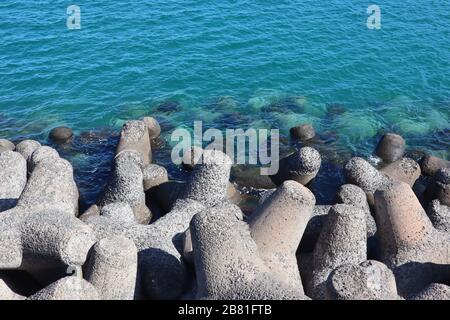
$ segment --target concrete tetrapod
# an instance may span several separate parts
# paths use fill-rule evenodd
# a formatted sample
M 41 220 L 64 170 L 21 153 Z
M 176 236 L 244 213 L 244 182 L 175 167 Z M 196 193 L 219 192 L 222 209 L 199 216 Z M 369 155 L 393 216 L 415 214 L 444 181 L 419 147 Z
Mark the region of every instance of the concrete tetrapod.
M 139 298 L 144 297 L 159 299 L 173 299 L 179 296 L 186 287 L 187 279 L 187 271 L 181 257 L 183 232 L 189 227 L 189 223 L 194 215 L 203 210 L 208 206 L 224 200 L 226 196 L 231 165 L 231 159 L 222 152 L 209 150 L 204 150 L 203 155 L 203 161 L 195 166 L 185 190 L 175 204 L 171 211 L 151 225 L 141 225 L 131 221 L 123 221 L 109 217 L 101 216 L 92 216 L 85 219 L 86 223 L 91 226 L 99 238 L 115 235 L 122 235 L 134 241 L 138 249 L 138 262 L 139 266 L 137 294 Z
M 446 169 L 441 169 L 435 174 L 434 181 L 434 195 L 443 205 L 450 206 L 450 168 L 444 168 Z
M 197 297 L 204 299 L 248 300 L 259 299 L 308 299 L 304 296 L 302 288 L 285 282 L 266 265 L 255 242 L 250 235 L 249 225 L 237 218 L 240 208 L 230 203 L 225 201 L 195 215 L 190 224 L 197 281 Z
M 312 214 L 315 203 L 315 198 L 311 191 L 298 182 L 288 180 L 283 183 L 251 216 L 248 222 L 250 227 L 250 231 L 251 235 L 258 247 L 259 254 L 273 275 L 279 279 L 296 287 L 303 289 L 295 253 L 299 245 L 304 231 Z
M 14 151 L 15 149 L 15 144 L 10 141 L 6 139 L 0 139 L 0 153 L 7 151 Z
M 6 151 L 1 153 L 0 154 L 0 212 L 13 208 L 17 203 L 17 201 L 22 193 L 27 181 L 27 163 L 19 153 L 11 151 Z
M 50 158 L 57 159 L 60 157 L 58 152 L 54 149 L 50 147 L 46 146 L 41 146 L 34 151 L 29 159 L 29 163 L 28 163 L 30 170 L 34 170 L 35 166 L 41 161 Z
M 146 124 L 148 131 L 150 141 L 151 140 L 153 140 L 159 137 L 161 132 L 161 128 L 160 125 L 156 119 L 152 117 L 145 117 L 141 120 Z
M 131 300 L 134 298 L 137 272 L 137 249 L 134 242 L 122 236 L 115 236 L 108 238 L 104 238 L 95 244 L 91 251 L 90 255 L 84 267 L 84 278 L 88 281 L 97 289 L 101 299 L 108 300 Z
M 354 157 L 347 162 L 344 167 L 344 171 L 347 182 L 358 186 L 366 192 L 368 201 L 370 205 L 373 205 L 373 193 L 378 189 L 389 183 L 390 183 L 391 179 L 386 175 L 380 172 L 364 159 L 358 157 Z
M 168 174 L 167 170 L 163 167 L 159 165 L 155 164 L 150 164 L 146 166 L 144 166 L 143 170 L 144 191 L 146 191 L 152 188 L 168 181 Z
M 95 288 L 88 282 L 75 276 L 67 276 L 51 284 L 28 298 L 28 300 L 98 300 L 99 296 Z
M 52 209 L 60 210 L 71 214 L 74 216 L 78 216 L 78 203 L 79 195 L 73 174 L 73 167 L 66 159 L 51 157 L 42 159 L 35 165 L 16 207 L 24 210 L 41 211 Z M 40 152 L 38 148 L 36 152 Z
M 419 164 L 413 160 L 409 158 L 403 158 L 390 164 L 380 169 L 380 172 L 385 174 L 393 179 L 402 181 L 408 184 L 412 187 L 421 174 L 421 170 Z
M 326 299 L 326 283 L 331 272 L 338 267 L 344 264 L 358 264 L 367 260 L 367 232 L 366 215 L 363 209 L 350 205 L 338 204 L 331 207 L 326 222 L 321 231 L 320 235 L 313 252 L 313 272 L 311 282 L 306 293 L 314 299 Z
M 80 266 L 85 262 L 88 251 L 96 241 L 95 236 L 90 228 L 76 218 L 78 199 L 78 193 L 73 177 L 73 168 L 65 159 L 53 159 L 40 161 L 33 170 L 16 207 L 0 214 L 0 269 L 20 269 L 25 270 L 42 283 L 47 284 L 65 274 L 68 266 Z
M 145 122 L 137 120 L 133 120 L 127 122 L 123 125 L 121 133 L 119 142 L 117 147 L 116 154 L 119 154 L 124 151 L 135 151 L 139 153 L 142 159 L 143 165 L 149 165 L 152 161 L 152 153 L 150 140 L 149 135 L 148 128 Z
M 19 153 L 23 156 L 26 161 L 28 161 L 35 150 L 42 146 L 41 145 L 40 143 L 34 140 L 26 140 L 22 141 L 16 145 L 15 151 Z
M 309 147 L 304 147 L 280 160 L 278 173 L 269 177 L 276 185 L 280 185 L 287 180 L 293 180 L 305 185 L 315 178 L 321 166 L 321 157 L 319 153 L 316 149 Z
M 332 300 L 395 300 L 399 299 L 397 292 L 396 284 L 394 275 L 388 267 L 382 263 L 374 260 L 369 260 L 358 265 L 354 264 L 344 264 L 335 269 L 331 274 L 327 283 L 326 298 Z
M 113 170 L 103 194 L 99 202 L 99 206 L 104 206 L 111 203 L 120 202 L 128 203 L 132 209 L 138 222 L 148 222 L 151 217 L 150 211 L 146 205 L 143 181 L 142 165 L 143 165 L 142 159 L 139 152 L 126 150 L 118 154 L 117 155 L 114 160 Z
M 336 195 L 337 202 L 354 206 L 359 207 L 364 210 L 366 216 L 367 232 L 367 236 L 370 237 L 374 236 L 376 232 L 376 224 L 374 219 L 371 213 L 369 205 L 367 201 L 367 197 L 364 191 L 359 187 L 355 185 L 349 184 L 345 184 L 340 187 Z
M 413 300 L 450 300 L 450 286 L 443 284 L 436 283 L 432 283 L 423 290 L 418 294 L 413 297 Z
M 26 298 L 16 293 L 8 287 L 8 286 L 1 278 L 0 281 L 0 301 L 5 300 L 5 301 L 10 300 L 23 300 Z
M 429 155 L 426 155 L 421 161 L 421 169 L 422 173 L 429 176 L 433 176 L 435 173 L 441 169 L 448 168 L 450 168 L 450 161 L 449 161 Z
M 439 230 L 446 232 L 450 232 L 450 207 L 442 204 L 438 199 L 434 199 L 430 204 L 427 213 L 434 227 Z
M 429 283 L 443 281 L 450 270 L 450 235 L 434 228 L 411 188 L 407 183 L 397 181 L 376 192 L 375 197 L 375 208 L 382 259 L 385 264 L 394 271 L 399 294 L 405 298 L 415 295 Z

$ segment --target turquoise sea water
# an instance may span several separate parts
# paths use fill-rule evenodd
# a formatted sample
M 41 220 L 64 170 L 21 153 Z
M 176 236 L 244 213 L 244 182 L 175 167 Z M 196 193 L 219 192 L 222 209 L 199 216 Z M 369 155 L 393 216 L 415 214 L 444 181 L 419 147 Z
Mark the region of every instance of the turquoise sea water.
M 375 2 L 346 0 L 314 1 L 229 1 L 182 0 L 174 1 L 117 1 L 95 0 L 52 1 L 2 0 L 0 7 L 0 137 L 17 140 L 27 137 L 45 141 L 49 130 L 55 126 L 68 124 L 78 134 L 73 146 L 59 147 L 60 151 L 73 162 L 82 194 L 87 202 L 92 202 L 107 175 L 115 141 L 109 134 L 117 131 L 125 120 L 151 114 L 161 122 L 166 141 L 174 127 L 193 127 L 193 120 L 203 120 L 205 127 L 279 128 L 286 137 L 290 127 L 302 123 L 312 123 L 323 141 L 319 146 L 326 160 L 321 176 L 323 184 L 341 179 L 335 165 L 354 155 L 370 155 L 380 135 L 386 131 L 398 132 L 406 138 L 410 150 L 416 149 L 449 159 L 450 134 L 450 1 L 375 1 L 381 7 L 382 30 L 368 30 L 366 8 Z M 66 8 L 73 3 L 81 7 L 81 30 L 68 30 L 66 26 Z M 155 152 L 156 160 L 168 166 L 172 176 L 179 177 L 179 170 L 168 162 L 169 143 Z M 293 147 L 285 138 L 285 149 Z

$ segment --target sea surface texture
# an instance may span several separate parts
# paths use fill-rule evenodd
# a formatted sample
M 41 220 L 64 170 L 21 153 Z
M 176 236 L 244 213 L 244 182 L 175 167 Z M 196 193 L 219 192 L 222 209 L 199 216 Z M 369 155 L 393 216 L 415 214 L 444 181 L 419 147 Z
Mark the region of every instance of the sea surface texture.
M 289 141 L 289 127 L 304 123 L 313 123 L 321 142 L 316 145 L 324 157 L 324 165 L 314 187 L 320 202 L 332 201 L 333 187 L 342 182 L 341 165 L 353 155 L 370 156 L 380 136 L 385 132 L 395 132 L 404 136 L 412 153 L 427 152 L 448 159 L 450 144 L 450 1 L 395 0 L 374 2 L 347 0 L 312 1 L 281 0 L 277 1 L 133 0 L 126 1 L 86 0 L 60 1 L 1 0 L 0 8 L 0 137 L 17 141 L 28 137 L 47 143 L 49 129 L 63 124 L 73 128 L 77 136 L 71 146 L 58 146 L 58 151 L 73 163 L 84 204 L 92 203 L 100 191 L 109 172 L 118 132 L 125 121 L 151 115 L 160 121 L 165 142 L 155 152 L 155 161 L 168 167 L 173 178 L 182 178 L 182 171 L 170 162 L 171 132 L 178 127 L 193 128 L 193 120 L 203 120 L 205 128 L 280 128 L 284 152 L 297 146 Z M 70 4 L 81 7 L 81 30 L 68 30 L 66 10 Z M 377 4 L 381 9 L 381 30 L 367 29 L 368 5 Z

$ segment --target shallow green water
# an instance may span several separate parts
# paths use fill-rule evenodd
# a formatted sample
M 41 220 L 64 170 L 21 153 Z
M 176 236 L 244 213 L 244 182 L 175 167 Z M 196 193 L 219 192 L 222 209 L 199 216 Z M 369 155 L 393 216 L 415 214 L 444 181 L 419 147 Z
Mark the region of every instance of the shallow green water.
M 382 11 L 382 30 L 369 30 L 366 26 L 368 2 L 344 0 L 316 1 L 277 1 L 275 5 L 265 1 L 206 1 L 202 0 L 156 1 L 55 1 L 3 0 L 0 4 L 0 136 L 15 140 L 30 137 L 45 141 L 49 129 L 58 125 L 70 125 L 78 134 L 90 130 L 119 129 L 123 121 L 149 114 L 161 121 L 166 139 L 174 128 L 181 126 L 192 127 L 194 120 L 203 120 L 206 127 L 279 128 L 285 136 L 291 126 L 305 122 L 312 123 L 324 142 L 320 147 L 326 157 L 339 163 L 354 154 L 369 155 L 381 133 L 393 130 L 405 136 L 409 147 L 449 158 L 450 78 L 450 1 L 377 1 Z M 75 165 L 78 180 L 91 201 L 98 189 L 96 177 L 107 175 L 113 142 L 104 139 L 86 147 L 82 141 L 72 150 L 63 150 Z M 81 6 L 81 30 L 66 30 L 66 8 L 70 3 Z M 169 147 L 156 151 L 156 159 L 169 167 L 172 175 L 178 177 L 178 169 L 170 164 L 167 155 Z M 323 168 L 333 173 L 335 169 Z

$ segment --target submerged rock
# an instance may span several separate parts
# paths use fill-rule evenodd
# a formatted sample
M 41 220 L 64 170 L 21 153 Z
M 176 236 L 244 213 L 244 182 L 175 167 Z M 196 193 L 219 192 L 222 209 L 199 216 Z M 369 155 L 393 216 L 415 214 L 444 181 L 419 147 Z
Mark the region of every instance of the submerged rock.
M 300 125 L 296 127 L 291 128 L 290 130 L 290 134 L 292 138 L 297 139 L 301 141 L 304 141 L 309 140 L 315 137 L 315 132 L 313 126 L 309 124 L 303 124 L 305 125 Z
M 155 112 L 159 113 L 170 114 L 180 111 L 182 108 L 181 104 L 179 102 L 175 101 L 168 101 L 160 103 L 157 107 L 156 106 Z
M 53 129 L 52 129 L 49 134 L 49 139 L 57 143 L 65 143 L 72 139 L 73 135 L 73 132 L 71 128 L 65 127 L 57 127 Z
M 391 163 L 401 159 L 405 152 L 406 144 L 404 139 L 399 135 L 391 133 L 387 133 L 381 138 L 376 148 L 376 154 L 386 163 Z
M 240 186 L 245 187 L 260 189 L 270 189 L 277 188 L 275 184 L 269 176 L 265 175 L 261 175 L 261 170 L 257 167 L 252 167 L 241 165 L 233 166 L 231 173 L 231 180 Z

